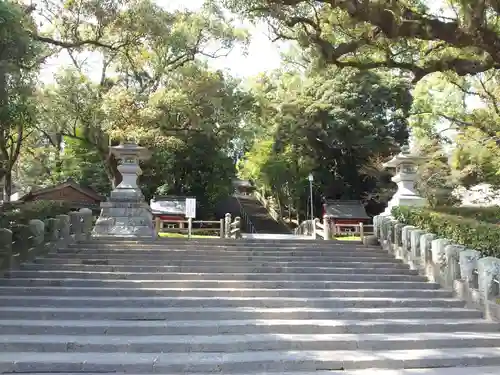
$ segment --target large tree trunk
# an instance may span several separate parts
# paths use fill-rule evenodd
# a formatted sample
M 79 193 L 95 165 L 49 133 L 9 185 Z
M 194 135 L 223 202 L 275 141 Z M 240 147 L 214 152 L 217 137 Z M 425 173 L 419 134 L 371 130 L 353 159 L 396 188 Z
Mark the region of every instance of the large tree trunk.
M 106 173 L 108 177 L 113 189 L 121 183 L 122 177 L 118 169 L 118 162 L 116 158 L 110 153 L 108 148 L 106 149 L 99 148 L 99 154 L 104 165 Z
M 4 203 L 5 202 L 10 202 L 12 193 L 12 171 L 8 171 L 4 176 L 3 196 Z

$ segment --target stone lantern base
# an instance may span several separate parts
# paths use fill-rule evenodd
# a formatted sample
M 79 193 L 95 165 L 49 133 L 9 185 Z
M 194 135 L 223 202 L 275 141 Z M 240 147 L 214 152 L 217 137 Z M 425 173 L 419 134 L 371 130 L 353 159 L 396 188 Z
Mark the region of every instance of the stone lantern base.
M 122 174 L 122 181 L 112 192 L 107 202 L 101 203 L 101 212 L 93 230 L 93 237 L 129 237 L 156 238 L 156 235 L 152 212 L 150 207 L 145 201 L 144 196 L 137 184 L 137 178 L 142 172 L 139 166 L 139 161 L 148 159 L 151 155 L 145 148 L 132 143 L 126 143 L 118 146 L 110 147 L 112 152 L 118 160 L 122 160 L 117 169 Z
M 117 188 L 112 192 L 108 202 L 101 202 L 101 213 L 96 222 L 93 232 L 93 237 L 104 237 L 108 236 L 119 237 L 138 237 L 155 238 L 156 236 L 151 209 L 145 201 L 141 192 L 134 189 L 121 189 Z
M 402 197 L 394 196 L 388 203 L 388 205 L 385 210 L 380 216 L 390 216 L 393 207 L 401 206 L 422 207 L 427 205 L 427 201 L 423 198 L 416 195 L 412 196 L 408 196 Z

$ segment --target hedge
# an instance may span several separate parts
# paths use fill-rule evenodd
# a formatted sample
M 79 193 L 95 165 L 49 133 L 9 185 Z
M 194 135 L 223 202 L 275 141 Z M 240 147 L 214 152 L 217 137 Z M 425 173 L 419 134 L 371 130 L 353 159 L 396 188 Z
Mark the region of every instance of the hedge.
M 500 206 L 492 206 L 490 207 L 438 207 L 433 209 L 436 211 L 451 214 L 474 219 L 491 223 L 496 224 L 500 224 Z
M 0 228 L 11 228 L 14 226 L 21 224 L 27 225 L 31 219 L 36 219 L 45 220 L 45 219 L 54 217 L 61 214 L 67 214 L 71 209 L 67 202 L 61 201 L 55 201 L 46 200 L 42 201 L 37 201 L 22 203 L 6 203 L 1 207 L 0 216 Z
M 454 215 L 425 208 L 395 207 L 392 210 L 392 216 L 400 222 L 408 225 L 412 225 L 421 229 L 434 233 L 438 236 L 479 251 L 485 256 L 500 256 L 500 226 L 470 218 Z

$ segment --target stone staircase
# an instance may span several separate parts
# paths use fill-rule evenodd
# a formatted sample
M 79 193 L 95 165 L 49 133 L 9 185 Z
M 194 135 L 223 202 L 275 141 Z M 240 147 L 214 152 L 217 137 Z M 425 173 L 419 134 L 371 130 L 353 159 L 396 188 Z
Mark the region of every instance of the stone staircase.
M 448 292 L 425 280 L 378 248 L 370 248 L 352 243 L 304 241 L 164 240 L 154 242 L 108 241 L 103 239 L 83 243 L 59 250 L 7 274 L 0 281 L 0 373 L 137 373 L 189 374 L 200 373 L 248 374 L 371 374 L 387 375 L 432 374 L 473 375 L 500 374 L 500 325 L 482 319 L 479 311 L 468 309 Z M 359 373 L 356 369 L 371 369 Z
M 241 204 L 242 208 L 248 216 L 256 229 L 257 233 L 276 234 L 290 234 L 293 232 L 282 223 L 278 222 L 272 218 L 268 211 L 256 197 L 249 195 L 250 196 L 239 195 L 238 198 Z

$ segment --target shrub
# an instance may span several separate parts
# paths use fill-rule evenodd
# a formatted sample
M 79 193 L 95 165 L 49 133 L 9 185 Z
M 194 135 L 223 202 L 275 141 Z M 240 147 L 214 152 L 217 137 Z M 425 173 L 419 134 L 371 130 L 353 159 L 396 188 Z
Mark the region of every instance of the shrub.
M 500 206 L 492 206 L 490 207 L 438 207 L 434 209 L 436 211 L 464 217 L 471 218 L 478 220 L 496 224 L 500 224 Z
M 61 201 L 51 201 L 48 200 L 44 201 L 37 201 L 22 203 L 5 203 L 2 207 L 0 213 L 0 228 L 11 228 L 14 226 L 22 224 L 27 225 L 31 219 L 37 219 L 44 220 L 62 214 L 67 214 L 71 209 L 67 202 Z
M 412 225 L 421 229 L 434 233 L 440 237 L 449 239 L 455 243 L 463 245 L 481 252 L 485 256 L 500 256 L 500 227 L 496 225 L 474 219 L 431 210 L 427 208 L 393 207 L 392 212 L 393 217 L 400 222 L 408 225 Z

